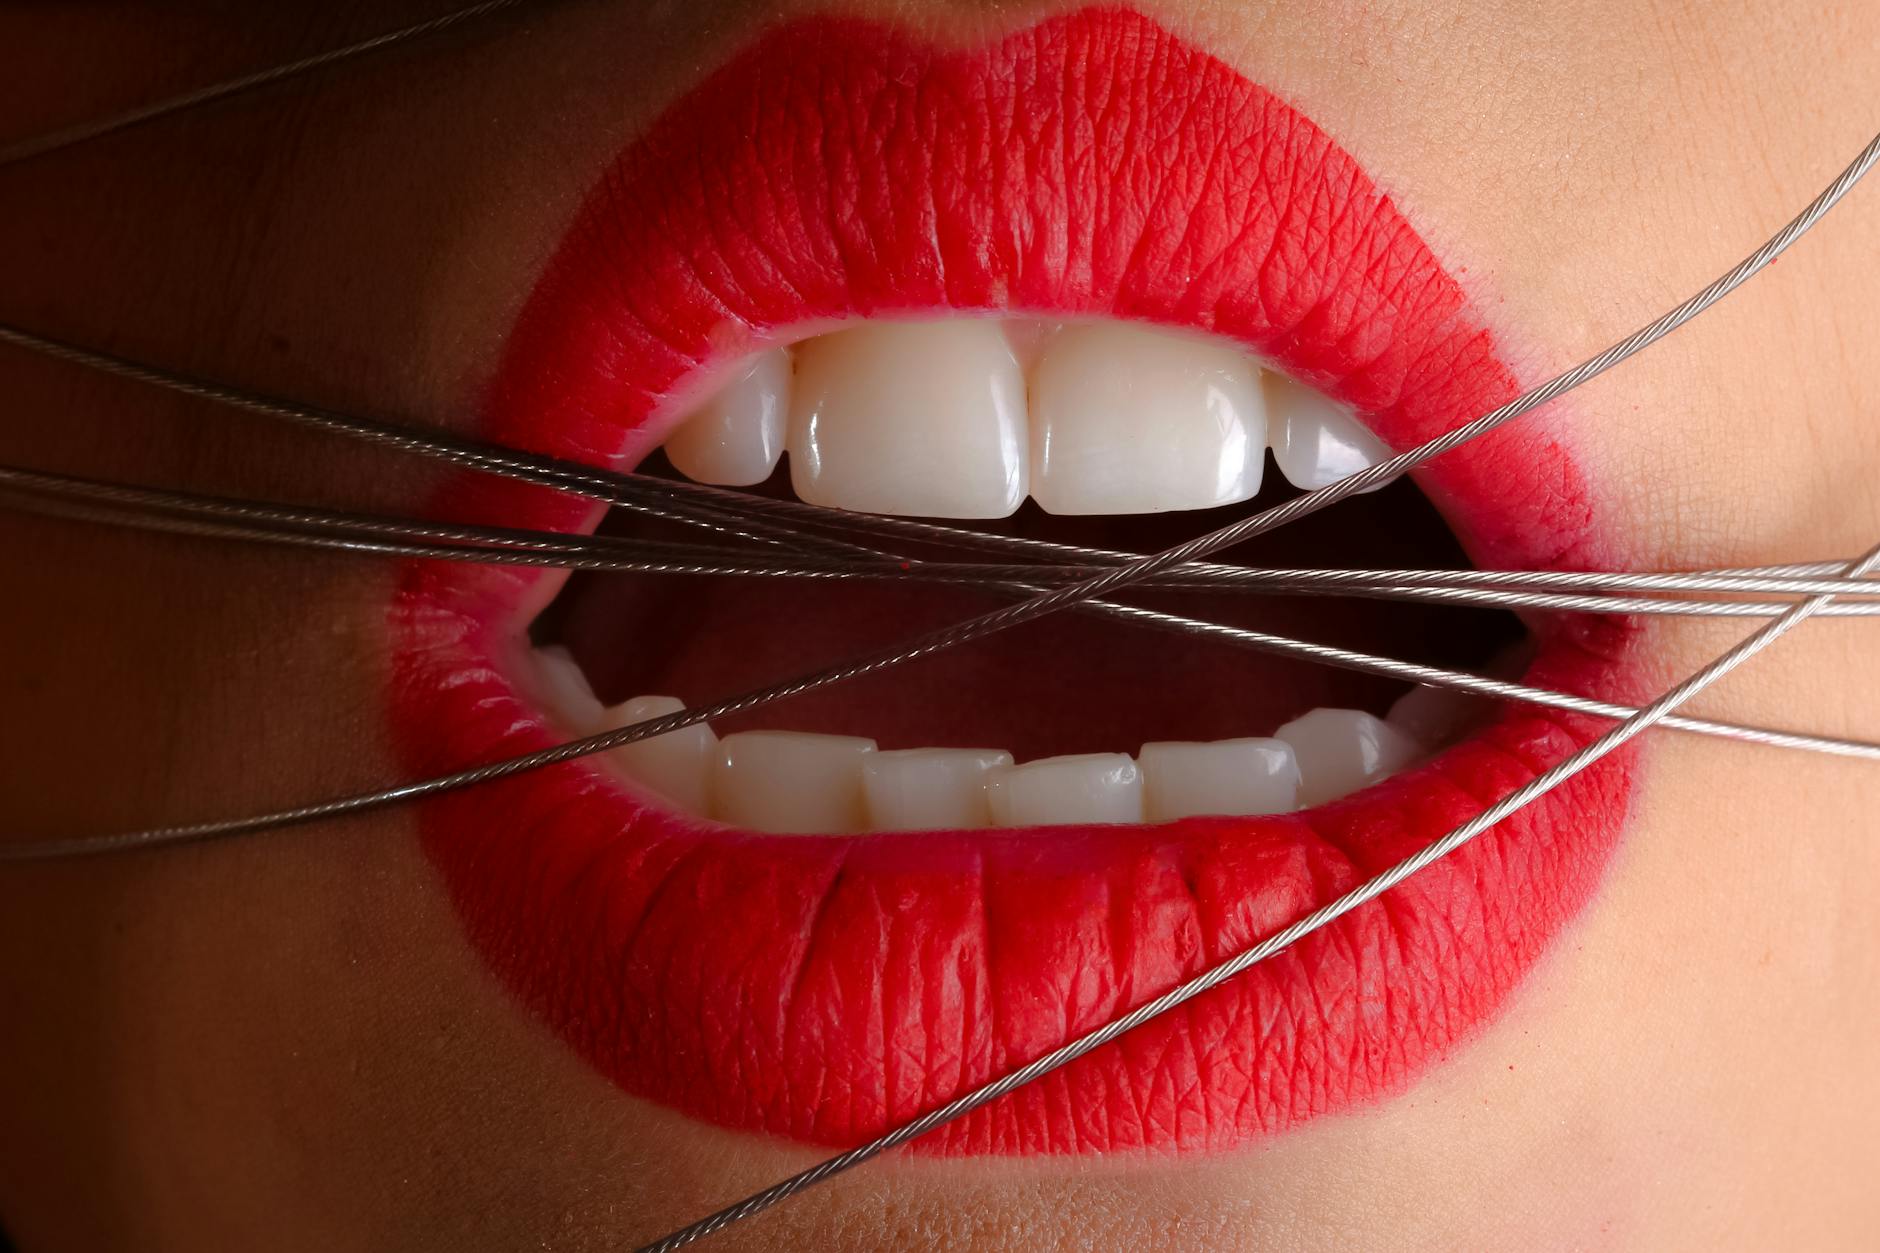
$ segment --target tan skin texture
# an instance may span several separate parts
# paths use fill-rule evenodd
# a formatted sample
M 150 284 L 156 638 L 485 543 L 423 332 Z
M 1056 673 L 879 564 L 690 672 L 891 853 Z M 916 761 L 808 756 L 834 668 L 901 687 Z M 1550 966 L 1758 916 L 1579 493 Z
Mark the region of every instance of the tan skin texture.
M 717 1247 L 1845 1248 L 1868 1242 L 1880 1213 L 1870 1165 L 1880 1120 L 1880 778 L 1870 766 L 1666 735 L 1654 740 L 1636 821 L 1600 895 L 1491 1027 L 1404 1095 L 1223 1160 L 1169 1164 L 881 1162 L 731 1233 Z M 812 1160 L 804 1150 L 703 1129 L 621 1096 L 518 1010 L 471 955 L 401 812 L 218 846 L 0 872 L 0 1212 L 25 1250 L 614 1248 L 663 1232 Z M 591 176 L 662 103 L 774 14 L 810 5 L 575 3 L 0 172 L 0 317 L 272 391 L 462 426 L 520 301 Z M 1466 282 L 1531 379 L 1571 363 L 1693 290 L 1788 218 L 1870 135 L 1880 5 L 1526 0 L 1165 0 L 1148 11 L 1301 105 L 1369 168 Z M 156 538 L 0 514 L 0 834 L 89 832 L 263 809 L 395 777 L 381 729 L 386 568 L 373 561 Z M 1864 189 L 1773 271 L 1701 322 L 1552 413 L 1625 523 L 1634 565 L 1665 568 L 1851 556 L 1880 538 L 1880 342 L 1870 319 L 1880 260 L 1880 183 Z M 432 475 L 420 466 L 99 378 L 0 350 L 0 459 L 92 475 L 353 506 L 409 508 Z M 392 25 L 401 5 L 139 6 L 118 3 L 0 13 L 0 135 L 22 135 Z M 1870 623 L 1814 624 L 1703 702 L 1715 715 L 1880 739 L 1880 651 Z M 1023 22 L 1045 5 L 850 3 L 967 39 Z M 1722 649 L 1741 625 L 1661 625 L 1651 645 L 1667 677 Z

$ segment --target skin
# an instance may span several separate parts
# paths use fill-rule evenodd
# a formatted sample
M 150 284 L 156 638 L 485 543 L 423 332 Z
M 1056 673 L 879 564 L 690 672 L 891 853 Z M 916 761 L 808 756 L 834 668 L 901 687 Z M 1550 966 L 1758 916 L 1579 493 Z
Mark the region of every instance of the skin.
M 1215 1161 L 878 1162 L 727 1234 L 718 1247 L 870 1247 L 1857 1248 L 1880 1218 L 1868 1164 L 1880 1113 L 1880 919 L 1867 898 L 1880 873 L 1873 766 L 1666 734 L 1652 739 L 1633 827 L 1599 895 L 1494 1023 L 1399 1097 Z M 247 841 L 112 859 L 0 867 L 0 1216 L 22 1249 L 615 1248 L 665 1232 L 821 1155 L 697 1126 L 620 1095 L 517 1009 L 472 956 L 401 810 Z M 0 319 L 283 394 L 462 429 L 520 302 L 591 177 L 638 127 L 741 37 L 796 4 L 555 6 L 0 173 Z M 1865 142 L 1880 9 L 1864 4 L 1254 2 L 1143 3 L 1146 11 L 1299 105 L 1363 163 L 1457 273 L 1530 380 L 1573 363 L 1694 290 L 1784 221 Z M 0 836 L 74 834 L 233 814 L 380 784 L 396 774 L 380 728 L 387 567 L 371 560 L 170 539 L 0 513 L 0 651 Z M 1549 414 L 1624 524 L 1629 564 L 1644 569 L 1853 557 L 1880 536 L 1880 347 L 1867 318 L 1880 241 L 1880 188 L 1864 188 L 1750 289 Z M 432 470 L 9 352 L 0 353 L 0 460 L 92 476 L 389 511 L 410 508 Z M 96 6 L 0 14 L 0 135 L 22 135 L 385 28 L 423 6 L 271 6 L 269 14 Z M 1880 661 L 1867 623 L 1813 623 L 1701 702 L 1711 716 L 1880 740 Z M 845 6 L 963 39 L 1019 24 L 1045 6 L 884 1 Z M 1651 646 L 1666 682 L 1727 647 L 1743 626 L 1683 621 L 1656 625 Z

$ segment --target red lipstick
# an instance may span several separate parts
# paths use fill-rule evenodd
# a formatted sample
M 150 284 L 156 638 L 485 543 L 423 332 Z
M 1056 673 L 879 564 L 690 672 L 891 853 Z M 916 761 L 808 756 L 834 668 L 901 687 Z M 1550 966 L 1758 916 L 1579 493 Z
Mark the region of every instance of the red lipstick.
M 541 278 L 509 340 L 482 434 L 505 443 L 602 465 L 630 465 L 656 445 L 712 372 L 756 347 L 843 319 L 951 311 L 1138 319 L 1228 336 L 1364 413 L 1373 431 L 1401 449 L 1516 396 L 1520 387 L 1459 287 L 1351 156 L 1292 106 L 1138 14 L 1091 9 L 1051 19 L 974 50 L 937 49 L 872 23 L 816 17 L 771 29 L 669 109 L 606 170 Z M 1193 819 L 1167 825 L 850 837 L 769 837 L 700 823 L 642 803 L 594 766 L 576 762 L 423 803 L 421 835 L 476 949 L 529 1010 L 625 1091 L 724 1126 L 838 1146 L 869 1138 L 1140 1004 L 1417 849 L 1590 738 L 1595 724 L 1516 708 L 1433 762 L 1339 803 L 1287 817 Z M 1405 885 L 1183 1009 L 929 1137 L 930 1151 L 1012 1154 L 1226 1149 L 1400 1089 L 1493 1014 L 1592 891 L 1624 825 L 1633 766 L 1610 758 Z M 553 575 L 413 562 L 395 594 L 391 723 L 408 768 L 427 774 L 543 747 L 556 738 L 506 678 Z M 1533 422 L 1502 430 L 1435 461 L 1420 479 L 1480 561 L 1513 566 L 1579 565 L 1608 557 L 1593 495 L 1567 450 Z M 1624 627 L 1590 647 L 1575 627 L 1544 627 L 1533 683 L 1621 695 L 1633 671 Z M 592 525 L 590 504 L 469 475 L 447 489 L 438 509 L 538 528 Z

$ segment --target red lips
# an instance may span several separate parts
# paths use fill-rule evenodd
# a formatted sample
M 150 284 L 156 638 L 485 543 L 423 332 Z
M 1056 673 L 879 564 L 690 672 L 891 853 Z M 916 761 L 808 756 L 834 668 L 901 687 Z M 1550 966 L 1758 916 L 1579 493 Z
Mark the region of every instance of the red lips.
M 1276 97 L 1137 14 L 1097 9 L 1053 19 L 974 51 L 939 51 L 864 22 L 812 19 L 775 29 L 667 111 L 596 185 L 516 325 L 486 419 L 490 438 L 598 463 L 629 464 L 658 441 L 699 379 L 754 346 L 838 319 L 952 309 L 1119 316 L 1229 335 L 1361 409 L 1394 446 L 1415 444 L 1515 395 L 1519 387 L 1456 286 L 1389 202 L 1330 138 Z M 1517 709 L 1432 764 L 1311 814 L 1170 824 L 861 838 L 766 837 L 699 825 L 638 804 L 597 769 L 578 762 L 425 802 L 422 835 L 478 951 L 531 1010 L 623 1089 L 715 1123 L 834 1145 L 867 1139 L 1140 1003 L 1412 852 L 1586 740 L 1592 725 Z M 926 1147 L 959 1154 L 1222 1149 L 1401 1087 L 1499 1007 L 1547 943 L 1586 901 L 1620 833 L 1629 793 L 1629 760 L 1609 760 L 1378 901 L 1183 1009 L 934 1135 Z M 430 773 L 542 747 L 554 738 L 504 679 L 554 578 L 503 569 L 411 564 L 396 597 L 392 723 L 408 768 Z M 1592 498 L 1567 453 L 1531 421 L 1471 444 L 1431 465 L 1423 484 L 1484 563 L 1536 566 L 1600 561 Z M 448 492 L 449 511 L 539 527 L 590 523 L 588 506 L 530 488 L 467 477 Z M 1552 628 L 1533 673 L 1538 683 L 1614 694 L 1630 671 L 1622 630 L 1590 646 Z

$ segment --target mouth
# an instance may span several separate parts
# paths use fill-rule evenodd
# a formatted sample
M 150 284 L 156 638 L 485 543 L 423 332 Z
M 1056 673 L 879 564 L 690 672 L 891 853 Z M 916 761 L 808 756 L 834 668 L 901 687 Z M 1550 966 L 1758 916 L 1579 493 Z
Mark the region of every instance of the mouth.
M 1007 534 L 1150 552 L 1448 430 L 1521 390 L 1459 287 L 1347 152 L 1277 97 L 1138 14 L 1087 9 L 970 49 L 938 49 L 867 22 L 810 17 L 773 28 L 674 105 L 623 152 L 592 191 L 513 329 L 483 431 L 517 448 L 798 498 L 840 510 L 952 519 Z M 873 1136 L 1144 1002 L 1424 845 L 1589 739 L 1597 726 L 1548 711 L 1475 706 L 1434 693 L 1063 614 L 867 680 L 423 804 L 420 833 L 475 947 L 507 986 L 581 1056 L 629 1093 L 723 1126 L 834 1146 Z M 931 1153 L 1018 1154 L 1225 1150 L 1401 1090 L 1493 1016 L 1594 889 L 1624 825 L 1636 762 L 1620 753 L 1288 953 L 921 1142 Z M 392 728 L 408 768 L 431 772 L 520 753 L 741 690 L 991 608 L 987 593 L 947 587 L 578 575 L 411 563 L 393 600 Z M 1461 447 L 1406 479 L 1235 550 L 1227 559 L 1275 566 L 1596 566 L 1617 546 L 1567 445 L 1532 419 Z M 1624 622 L 1502 617 L 1472 609 L 1166 592 L 1143 603 L 1231 623 L 1613 699 L 1635 685 L 1634 628 Z M 549 529 L 631 532 L 649 525 L 552 492 L 465 477 L 445 489 L 438 511 Z

